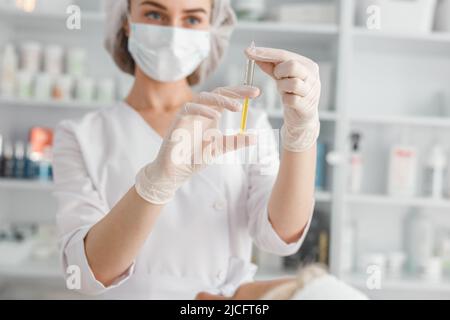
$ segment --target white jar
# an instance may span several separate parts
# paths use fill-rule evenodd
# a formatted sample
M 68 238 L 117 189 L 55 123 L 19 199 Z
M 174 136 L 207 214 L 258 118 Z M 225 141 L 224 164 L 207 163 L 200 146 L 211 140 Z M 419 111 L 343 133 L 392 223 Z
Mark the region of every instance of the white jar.
M 33 74 L 29 72 L 23 70 L 17 73 L 17 81 L 16 85 L 17 91 L 17 96 L 22 99 L 27 99 L 31 98 L 32 94 L 32 88 Z
M 73 79 L 68 75 L 61 75 L 57 77 L 53 87 L 52 96 L 53 100 L 59 100 L 66 101 L 71 100 L 72 96 L 73 86 Z
M 39 73 L 36 77 L 34 88 L 34 97 L 36 100 L 47 101 L 51 99 L 52 87 L 52 77 L 47 73 Z
M 44 72 L 45 72 L 52 75 L 58 75 L 63 73 L 63 66 L 64 50 L 62 46 L 56 45 L 50 45 L 45 48 L 44 57 Z
M 95 82 L 92 78 L 86 77 L 82 77 L 77 80 L 75 95 L 76 100 L 80 101 L 81 102 L 92 102 L 94 98 L 95 86 Z
M 77 77 L 83 76 L 85 74 L 87 58 L 87 53 L 85 49 L 81 48 L 72 48 L 67 51 L 66 61 L 67 69 L 67 73 L 72 76 Z
M 10 97 L 14 95 L 16 78 L 17 77 L 18 63 L 18 57 L 15 48 L 12 44 L 7 44 L 5 47 L 2 59 L 1 67 L 0 90 L 0 95 Z
M 21 69 L 27 72 L 32 73 L 37 73 L 41 70 L 42 56 L 42 45 L 37 42 L 29 41 L 31 42 L 26 42 L 21 45 L 21 61 L 22 67 Z

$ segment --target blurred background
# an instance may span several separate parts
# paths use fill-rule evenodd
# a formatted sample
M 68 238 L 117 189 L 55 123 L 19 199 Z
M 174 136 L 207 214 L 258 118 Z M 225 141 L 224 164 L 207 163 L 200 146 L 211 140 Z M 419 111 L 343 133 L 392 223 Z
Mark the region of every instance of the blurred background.
M 246 60 L 243 51 L 253 39 L 257 45 L 291 50 L 314 59 L 320 65 L 323 90 L 320 111 L 322 126 L 318 156 L 316 209 L 312 225 L 306 241 L 297 255 L 281 258 L 255 251 L 253 260 L 259 265 L 258 279 L 270 279 L 293 274 L 299 266 L 313 262 L 328 264 L 332 273 L 376 299 L 403 299 L 450 298 L 450 123 L 450 0 L 233 0 L 239 20 L 228 53 L 221 67 L 203 89 L 242 82 Z M 132 80 L 119 72 L 103 47 L 103 1 L 81 0 L 0 0 L 0 298 L 21 299 L 80 298 L 75 294 L 66 290 L 57 256 L 55 221 L 56 205 L 52 196 L 52 130 L 61 119 L 82 117 L 85 113 L 110 106 L 126 95 Z M 268 112 L 274 127 L 281 128 L 282 108 L 272 81 L 258 71 L 256 84 L 265 92 L 257 104 Z M 78 27 L 70 17 L 81 8 L 81 23 Z

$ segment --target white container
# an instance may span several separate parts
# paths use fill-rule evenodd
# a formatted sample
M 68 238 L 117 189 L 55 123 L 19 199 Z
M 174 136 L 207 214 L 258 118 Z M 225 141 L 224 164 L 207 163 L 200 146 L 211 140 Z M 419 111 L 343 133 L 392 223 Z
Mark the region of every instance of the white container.
M 417 152 L 416 148 L 408 146 L 397 145 L 391 148 L 388 175 L 388 194 L 392 196 L 412 196 L 416 195 L 417 183 L 417 173 L 418 169 Z
M 233 6 L 235 11 L 239 19 L 248 20 L 259 20 L 263 18 L 265 13 L 265 0 L 233 0 Z
M 439 145 L 434 146 L 429 154 L 429 158 L 427 162 L 427 168 L 426 172 L 429 177 L 428 181 L 426 181 L 425 186 L 428 187 L 424 194 L 438 200 L 443 197 L 444 187 L 444 172 L 447 160 L 444 149 Z
M 82 76 L 84 75 L 86 70 L 87 54 L 86 50 L 82 48 L 72 48 L 67 51 L 66 59 L 67 73 L 72 76 L 77 77 Z
M 116 93 L 116 88 L 115 81 L 110 78 L 106 78 L 99 81 L 97 87 L 97 99 L 96 99 L 98 102 L 107 103 L 115 101 Z
M 423 278 L 428 281 L 437 282 L 441 281 L 442 280 L 443 268 L 443 259 L 439 257 L 432 257 L 425 263 L 423 273 Z
M 91 102 L 94 100 L 95 86 L 95 81 L 91 78 L 85 77 L 83 78 L 79 78 L 77 81 L 75 93 L 75 99 L 81 102 Z
M 63 73 L 64 57 L 64 50 L 62 46 L 56 45 L 50 45 L 45 48 L 44 55 L 44 72 L 53 75 L 58 75 Z
M 17 93 L 16 92 L 17 97 L 21 98 L 22 99 L 28 99 L 32 97 L 32 93 L 33 75 L 32 73 L 25 71 L 19 71 L 17 75 L 17 81 L 16 85 Z
M 406 258 L 406 254 L 403 252 L 392 252 L 388 254 L 387 259 L 387 264 L 388 270 L 387 270 L 390 277 L 397 278 L 402 276 L 403 271 L 405 264 Z
M 357 14 L 356 21 L 359 26 L 368 27 L 367 23 L 372 20 L 371 18 L 372 12 L 368 13 L 367 10 L 370 6 L 376 6 L 379 8 L 380 18 L 380 23 L 381 31 L 392 32 L 419 33 L 427 33 L 431 32 L 433 28 L 436 5 L 436 0 L 357 0 Z
M 10 97 L 14 95 L 18 66 L 18 57 L 15 48 L 12 44 L 6 44 L 2 59 L 1 67 L 0 90 L 0 95 Z
M 450 32 L 450 0 L 439 0 L 438 6 L 436 12 L 436 19 L 435 30 L 438 31 L 446 32 Z
M 333 74 L 334 68 L 332 63 L 326 62 L 320 62 L 319 64 L 320 74 L 320 78 L 322 85 L 321 89 L 321 93 L 319 105 L 319 110 L 323 110 L 323 111 L 331 109 L 331 105 L 333 90 L 332 90 L 334 82 L 333 79 Z
M 351 136 L 351 147 L 350 162 L 350 166 L 349 191 L 352 193 L 360 193 L 362 188 L 363 166 L 364 162 L 363 161 L 363 157 L 360 151 L 361 134 L 357 133 L 353 133 Z
M 345 224 L 344 231 L 342 235 L 342 258 L 341 256 L 342 262 L 342 268 L 343 272 L 348 273 L 353 272 L 355 267 L 356 245 L 356 228 L 355 223 L 351 222 Z
M 277 10 L 276 17 L 278 21 L 286 23 L 309 24 L 331 24 L 336 23 L 337 19 L 337 6 L 333 3 L 323 3 L 325 2 L 316 3 L 308 2 L 310 3 L 288 4 L 283 4 L 278 6 Z
M 21 60 L 22 70 L 32 73 L 37 73 L 41 70 L 42 58 L 42 45 L 37 42 L 30 41 L 22 44 L 21 47 Z
M 54 100 L 58 100 L 67 101 L 72 99 L 73 83 L 73 79 L 68 75 L 61 75 L 56 78 L 53 88 L 52 93 L 52 97 Z
M 434 246 L 434 229 L 431 221 L 424 213 L 413 211 L 407 218 L 405 227 L 406 234 L 405 238 L 406 242 L 405 245 L 408 257 L 408 267 L 409 271 L 419 274 L 423 274 L 427 264 L 433 256 Z
M 39 73 L 36 77 L 35 81 L 34 92 L 33 96 L 37 100 L 43 101 L 47 101 L 51 99 L 52 91 L 52 87 L 53 83 L 52 82 L 52 78 L 49 74 L 45 73 Z

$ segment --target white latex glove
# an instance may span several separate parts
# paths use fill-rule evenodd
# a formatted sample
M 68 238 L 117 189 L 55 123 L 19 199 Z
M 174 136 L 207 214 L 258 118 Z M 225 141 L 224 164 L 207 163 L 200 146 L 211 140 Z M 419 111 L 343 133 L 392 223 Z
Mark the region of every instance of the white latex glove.
M 256 98 L 260 92 L 258 88 L 245 86 L 219 88 L 211 92 L 204 92 L 199 94 L 192 103 L 187 103 L 177 115 L 161 146 L 158 155 L 154 161 L 141 169 L 136 178 L 135 189 L 141 197 L 152 204 L 162 205 L 171 201 L 177 189 L 195 173 L 221 155 L 256 143 L 256 137 L 251 135 L 237 135 L 225 136 L 218 130 L 218 120 L 225 109 L 234 112 L 240 112 L 242 108 L 242 98 Z
M 282 98 L 284 106 L 284 124 L 281 131 L 282 144 L 285 149 L 294 152 L 303 152 L 314 146 L 320 133 L 320 123 L 318 113 L 318 108 L 321 90 L 321 85 L 318 65 L 310 59 L 294 53 L 283 50 L 269 48 L 255 47 L 246 49 L 246 53 L 249 58 L 255 60 L 262 70 L 276 80 L 277 86 Z

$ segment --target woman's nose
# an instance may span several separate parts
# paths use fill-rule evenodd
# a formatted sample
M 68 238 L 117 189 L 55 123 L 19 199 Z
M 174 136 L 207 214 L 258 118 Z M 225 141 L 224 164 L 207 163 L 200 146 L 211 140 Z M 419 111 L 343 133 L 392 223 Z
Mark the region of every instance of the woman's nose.
M 182 19 L 177 17 L 174 17 L 169 19 L 166 26 L 171 27 L 176 27 L 180 28 L 183 27 Z

